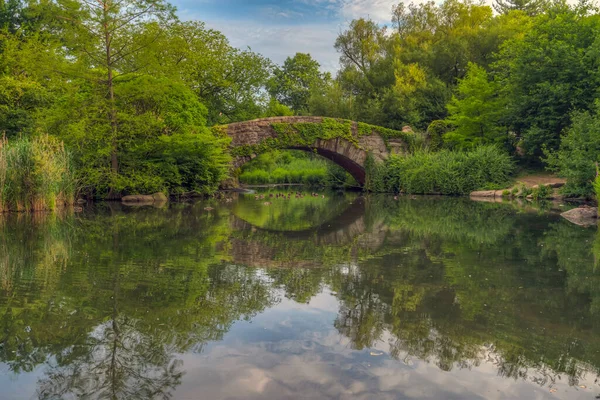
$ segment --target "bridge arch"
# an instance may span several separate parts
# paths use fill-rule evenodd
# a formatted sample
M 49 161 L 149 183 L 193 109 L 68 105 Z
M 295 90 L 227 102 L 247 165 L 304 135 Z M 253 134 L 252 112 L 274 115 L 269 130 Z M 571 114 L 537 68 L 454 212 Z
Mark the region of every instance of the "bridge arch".
M 293 117 L 273 117 L 235 123 L 218 128 L 225 134 L 231 138 L 230 151 L 233 157 L 232 165 L 236 169 L 260 154 L 277 149 L 293 149 L 314 152 L 338 164 L 352 175 L 360 185 L 364 185 L 366 178 L 365 165 L 369 154 L 377 162 L 381 162 L 388 158 L 390 154 L 405 154 L 414 136 L 413 132 L 397 131 L 347 120 L 319 117 L 291 116 Z

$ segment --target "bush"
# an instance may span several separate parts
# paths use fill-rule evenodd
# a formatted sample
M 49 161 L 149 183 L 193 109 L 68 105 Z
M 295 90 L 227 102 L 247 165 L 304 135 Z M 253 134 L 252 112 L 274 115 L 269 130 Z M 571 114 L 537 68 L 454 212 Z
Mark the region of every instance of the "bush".
M 415 194 L 429 194 L 462 195 L 487 186 L 500 186 L 508 183 L 510 176 L 514 170 L 514 163 L 508 155 L 494 146 L 482 146 L 467 152 L 445 150 L 435 153 L 424 151 L 417 151 L 408 157 L 392 156 L 385 163 L 374 168 L 367 163 L 368 183 L 368 190 L 384 192 L 401 192 Z
M 531 193 L 533 200 L 538 200 L 545 199 L 549 198 L 552 194 L 552 190 L 553 189 L 548 186 L 544 185 L 540 185 L 537 187 L 533 188 Z
M 443 145 L 443 136 L 450 131 L 451 128 L 447 122 L 443 120 L 435 120 L 428 126 L 427 131 L 427 137 L 430 149 L 432 150 L 436 150 L 440 149 Z
M 62 143 L 46 135 L 42 135 L 29 139 L 19 139 L 9 142 L 4 139 L 0 142 L 0 211 L 31 211 L 52 210 L 60 206 L 73 203 L 76 189 L 76 183 L 73 172 L 70 154 L 66 151 Z

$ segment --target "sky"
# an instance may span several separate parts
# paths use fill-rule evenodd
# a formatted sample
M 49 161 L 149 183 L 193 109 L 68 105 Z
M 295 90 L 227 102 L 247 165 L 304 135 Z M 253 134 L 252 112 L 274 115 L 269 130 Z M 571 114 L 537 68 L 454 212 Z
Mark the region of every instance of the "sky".
M 178 9 L 178 15 L 183 20 L 203 20 L 209 28 L 217 29 L 226 35 L 233 46 L 245 49 L 249 47 L 254 51 L 262 54 L 280 65 L 287 57 L 292 56 L 297 52 L 310 53 L 321 65 L 324 71 L 337 71 L 339 56 L 334 48 L 334 43 L 339 33 L 343 32 L 354 18 L 368 17 L 381 24 L 390 24 L 392 7 L 402 0 L 170 0 Z

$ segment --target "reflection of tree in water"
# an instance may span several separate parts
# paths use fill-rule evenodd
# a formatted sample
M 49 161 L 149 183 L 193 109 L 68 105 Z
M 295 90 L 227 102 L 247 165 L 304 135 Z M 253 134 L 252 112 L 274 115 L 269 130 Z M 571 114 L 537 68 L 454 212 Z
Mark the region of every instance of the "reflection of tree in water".
M 444 370 L 477 366 L 483 361 L 495 364 L 501 376 L 530 380 L 542 384 L 554 382 L 560 374 L 565 374 L 573 386 L 587 373 L 598 374 L 600 363 L 600 344 L 595 306 L 600 274 L 594 270 L 590 251 L 591 233 L 564 223 L 529 215 L 511 215 L 510 210 L 498 210 L 496 205 L 481 205 L 458 201 L 454 205 L 452 216 L 425 201 L 386 204 L 389 230 L 385 246 L 377 251 L 378 257 L 362 259 L 350 274 L 344 267 L 332 272 L 329 283 L 342 303 L 334 326 L 349 339 L 355 349 L 371 348 L 384 337 L 391 337 L 389 343 L 391 356 L 403 359 L 414 357 L 434 363 Z M 479 236 L 472 231 L 483 219 L 489 223 L 478 228 L 488 230 Z M 574 238 L 580 244 L 568 249 Z M 447 207 L 448 203 L 440 202 L 438 207 Z
M 325 199 L 321 196 L 314 197 L 303 188 L 302 189 L 291 189 L 287 191 L 278 191 L 262 192 L 266 199 L 255 200 L 255 195 L 245 195 L 240 197 L 233 207 L 233 213 L 240 218 L 256 227 L 268 230 L 286 232 L 300 231 L 316 227 L 327 221 L 335 220 L 352 202 L 356 196 L 352 194 L 346 195 L 327 193 Z M 300 190 L 304 193 L 302 198 L 296 198 L 295 193 Z M 291 193 L 290 199 L 276 198 L 278 194 L 286 196 Z M 265 207 L 265 202 L 272 203 Z
M 479 204 L 461 200 L 393 200 L 372 196 L 353 223 L 316 231 L 304 236 L 240 227 L 223 207 L 206 213 L 201 206 L 176 206 L 168 210 L 121 211 L 37 224 L 17 222 L 1 227 L 11 234 L 0 237 L 0 357 L 14 372 L 29 371 L 41 363 L 49 363 L 48 375 L 38 383 L 41 398 L 97 396 L 107 398 L 168 398 L 182 378 L 184 368 L 176 354 L 188 351 L 201 351 L 205 343 L 222 338 L 236 320 L 250 317 L 276 303 L 274 288 L 282 288 L 288 298 L 306 304 L 327 285 L 341 303 L 334 327 L 350 340 L 354 349 L 366 349 L 387 337 L 391 356 L 408 361 L 414 357 L 436 364 L 440 369 L 471 368 L 483 362 L 494 363 L 500 376 L 532 380 L 544 386 L 564 373 L 574 385 L 586 374 L 596 374 L 600 365 L 600 327 L 597 321 L 600 276 L 590 250 L 594 232 L 535 215 L 521 214 L 494 204 Z M 260 257 L 236 259 L 236 244 L 260 250 Z M 254 267 L 276 266 L 258 274 Z M 225 265 L 221 260 L 232 261 L 247 266 Z
M 125 317 L 117 317 L 97 327 L 82 346 L 64 349 L 56 366 L 51 367 L 46 373 L 46 378 L 39 381 L 38 395 L 40 399 L 75 398 L 124 399 L 141 399 L 170 398 L 170 393 L 181 383 L 183 363 L 173 355 L 178 350 L 167 342 L 163 342 L 157 332 L 143 332 L 139 322 Z
M 140 211 L 129 215 L 119 213 L 109 218 L 99 215 L 89 219 L 63 221 L 53 226 L 37 226 L 38 234 L 28 242 L 32 256 L 19 265 L 21 271 L 11 273 L 10 284 L 3 286 L 0 305 L 0 357 L 13 371 L 30 370 L 42 363 L 48 362 L 47 376 L 39 381 L 39 398 L 167 398 L 181 380 L 183 367 L 176 354 L 188 351 L 201 351 L 204 344 L 211 340 L 220 340 L 234 322 L 241 318 L 249 318 L 274 303 L 275 299 L 262 278 L 247 268 L 220 266 L 216 243 L 227 232 L 227 218 L 191 212 L 192 218 L 183 216 L 181 211 Z M 25 235 L 19 224 L 10 226 L 10 239 L 0 243 L 0 260 L 13 258 L 20 247 L 17 241 Z M 42 255 L 48 245 L 61 242 L 73 247 L 67 259 L 50 260 Z M 29 282 L 34 283 L 32 291 L 23 290 Z M 66 233 L 56 236 L 56 229 L 66 229 Z M 52 273 L 51 279 L 47 278 L 46 270 Z M 8 265 L 0 264 L 4 272 Z

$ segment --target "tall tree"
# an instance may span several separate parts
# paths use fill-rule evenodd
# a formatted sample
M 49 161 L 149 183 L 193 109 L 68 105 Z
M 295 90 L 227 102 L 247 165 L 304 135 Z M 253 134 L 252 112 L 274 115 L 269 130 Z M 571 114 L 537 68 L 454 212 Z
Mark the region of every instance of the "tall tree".
M 282 67 L 275 68 L 273 78 L 269 81 L 268 90 L 272 97 L 283 104 L 289 107 L 296 112 L 302 112 L 307 110 L 311 89 L 319 87 L 323 87 L 330 78 L 329 73 L 320 73 L 320 64 L 312 58 L 310 54 L 298 53 L 293 57 L 288 57 L 285 61 Z
M 104 87 L 107 104 L 107 119 L 110 126 L 110 162 L 112 174 L 116 178 L 119 172 L 119 132 L 115 94 L 115 78 L 118 74 L 120 76 L 137 71 L 132 66 L 132 61 L 135 56 L 155 41 L 162 31 L 158 31 L 156 36 L 150 37 L 139 34 L 145 25 L 153 21 L 157 21 L 163 24 L 175 18 L 174 9 L 171 5 L 162 0 L 99 0 L 95 1 L 85 0 L 78 4 L 77 8 L 65 8 L 66 14 L 63 18 L 69 21 L 75 28 L 71 43 L 76 56 L 86 60 L 89 67 L 99 71 L 104 77 L 94 82 Z M 112 185 L 109 197 L 118 197 Z
M 266 103 L 265 94 L 265 86 L 271 75 L 272 65 L 271 61 L 263 56 L 248 49 L 242 50 L 233 47 L 222 33 L 205 27 L 204 23 L 196 21 L 175 22 L 169 26 L 165 34 L 155 41 L 150 49 L 138 55 L 136 62 L 141 71 L 155 76 L 160 75 L 176 80 L 180 80 L 196 93 L 201 102 L 208 108 L 208 125 L 225 124 L 238 121 L 258 118 L 262 112 L 261 104 Z M 156 31 L 162 28 L 156 24 L 146 25 L 144 34 L 151 38 L 156 36 Z
M 482 144 L 495 143 L 501 143 L 507 138 L 506 129 L 501 126 L 500 121 L 503 111 L 503 99 L 499 98 L 497 84 L 489 80 L 487 71 L 479 66 L 470 62 L 465 78 L 459 81 L 457 92 L 448 105 L 449 116 L 446 121 L 455 129 L 444 137 L 445 141 L 460 147 L 467 148 Z
M 495 0 L 493 6 L 496 11 L 501 14 L 506 14 L 514 10 L 518 10 L 522 11 L 531 16 L 536 15 L 543 11 L 548 2 L 545 0 Z

